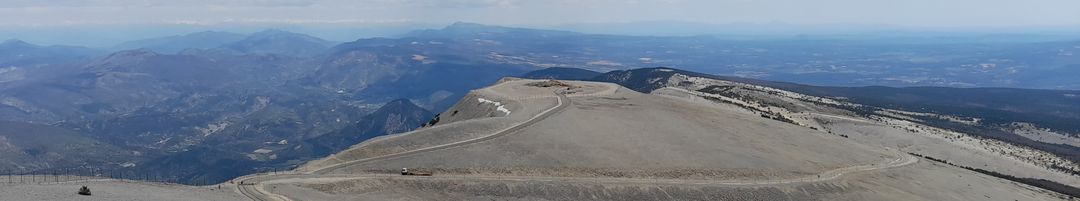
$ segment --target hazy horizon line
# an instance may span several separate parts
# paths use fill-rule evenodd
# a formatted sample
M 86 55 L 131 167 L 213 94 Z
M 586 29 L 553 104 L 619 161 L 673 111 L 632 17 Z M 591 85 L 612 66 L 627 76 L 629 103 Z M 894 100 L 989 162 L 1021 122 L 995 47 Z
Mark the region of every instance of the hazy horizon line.
M 883 35 L 925 34 L 964 35 L 1027 35 L 1070 36 L 1080 33 L 1080 27 L 1070 26 L 1001 26 L 997 27 L 981 26 L 946 27 L 869 24 L 797 24 L 780 22 L 760 23 L 749 22 L 743 23 L 705 23 L 684 21 L 658 20 L 652 21 L 618 22 L 592 22 L 549 24 L 508 24 L 467 22 L 435 23 L 411 22 L 393 23 L 357 24 L 360 26 L 338 26 L 339 24 L 239 23 L 207 24 L 128 24 L 53 26 L 32 26 L 25 29 L 13 29 L 0 24 L 0 41 L 18 40 L 37 45 L 67 45 L 97 48 L 110 48 L 125 42 L 173 36 L 179 36 L 194 33 L 212 31 L 236 33 L 245 35 L 261 31 L 274 29 L 309 35 L 332 41 L 343 42 L 379 37 L 387 37 L 394 38 L 412 31 L 430 29 L 440 29 L 456 23 L 471 23 L 491 26 L 576 32 L 586 34 L 671 37 L 678 36 L 757 36 L 773 37 L 794 36 Z M 98 40 L 79 32 L 97 33 Z M 71 41 L 85 41 L 81 45 Z M 105 35 L 112 37 L 103 37 L 102 33 L 113 33 Z M 657 31 L 657 27 L 669 28 Z M 69 30 L 57 34 L 58 30 Z M 92 42 L 83 40 L 97 40 Z

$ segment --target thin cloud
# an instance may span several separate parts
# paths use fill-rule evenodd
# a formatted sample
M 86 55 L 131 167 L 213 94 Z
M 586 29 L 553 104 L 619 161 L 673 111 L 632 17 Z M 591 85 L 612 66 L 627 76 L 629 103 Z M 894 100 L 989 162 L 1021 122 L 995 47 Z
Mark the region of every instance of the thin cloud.
M 177 24 L 214 24 L 230 22 L 256 21 L 260 23 L 278 22 L 287 24 L 328 23 L 346 24 L 404 20 L 412 22 L 445 23 L 460 21 L 514 25 L 548 25 L 590 22 L 601 23 L 651 21 L 679 21 L 715 24 L 736 23 L 770 23 L 777 22 L 808 25 L 889 25 L 934 27 L 993 26 L 1080 26 L 1079 2 L 1072 0 L 1013 1 L 1009 0 L 952 0 L 948 1 L 926 0 L 822 0 L 810 1 L 788 0 L 228 0 L 21 0 L 5 0 L 0 6 L 0 27 L 25 25 L 46 26 L 65 26 L 83 22 L 87 24 L 137 24 L 154 23 Z
M 317 5 L 359 7 L 369 6 L 382 7 L 429 7 L 452 8 L 470 8 L 500 6 L 509 6 L 521 0 L 233 0 L 227 1 L 209 0 L 86 0 L 6 0 L 0 7 L 7 8 L 40 7 L 305 7 Z

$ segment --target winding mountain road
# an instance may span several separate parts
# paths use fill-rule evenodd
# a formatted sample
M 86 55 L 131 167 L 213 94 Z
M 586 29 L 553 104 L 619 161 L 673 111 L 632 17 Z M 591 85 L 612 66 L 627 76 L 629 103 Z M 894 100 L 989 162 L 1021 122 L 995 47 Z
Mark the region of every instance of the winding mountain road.
M 489 135 L 477 138 L 424 148 L 391 154 L 341 163 L 321 168 L 313 171 L 307 174 L 289 174 L 292 175 L 302 175 L 325 174 L 335 170 L 357 164 L 400 157 L 430 152 L 486 141 L 515 132 L 542 120 L 566 108 L 570 105 L 570 99 L 563 93 L 556 91 L 555 94 L 557 101 L 556 105 L 525 121 L 504 129 L 495 132 Z M 271 180 L 271 175 L 256 175 L 248 177 L 244 177 L 238 180 L 246 184 L 256 184 L 254 185 L 237 185 L 237 190 L 242 194 L 256 201 L 271 200 L 280 200 L 281 196 L 273 196 L 260 190 L 258 183 Z
M 730 186 L 774 185 L 819 182 L 834 180 L 846 175 L 911 165 L 918 162 L 918 158 L 905 153 L 893 150 L 899 157 L 880 164 L 860 165 L 831 170 L 823 173 L 796 178 L 767 180 L 748 180 L 744 179 L 726 180 L 659 179 L 625 178 L 599 177 L 558 177 L 536 176 L 493 176 L 471 175 L 440 175 L 419 177 L 382 174 L 326 174 L 322 175 L 296 174 L 269 175 L 264 179 L 251 180 L 259 185 L 245 185 L 244 195 L 258 201 L 269 200 L 290 200 L 282 196 L 266 193 L 257 187 L 266 184 L 291 183 L 330 182 L 363 179 L 390 179 L 413 180 L 474 181 L 520 181 L 541 182 L 621 184 L 643 184 L 656 185 L 660 184 L 675 185 L 697 185 Z
M 538 176 L 494 176 L 472 175 L 440 175 L 419 177 L 382 174 L 337 174 L 315 175 L 282 175 L 271 181 L 264 182 L 267 183 L 323 182 L 362 179 L 382 179 L 387 178 L 421 180 L 433 179 L 440 180 L 471 180 L 494 181 L 529 181 L 552 182 L 598 183 L 613 184 L 663 184 L 686 185 L 709 185 L 732 186 L 769 185 L 818 182 L 833 180 L 849 174 L 899 167 L 916 163 L 919 158 L 904 153 L 901 158 L 897 158 L 883 164 L 875 164 L 849 167 L 837 169 L 814 175 L 796 178 L 768 180 L 747 180 L 743 179 L 729 180 L 703 180 L 681 179 L 654 179 L 599 177 L 560 177 Z
M 440 145 L 370 158 L 351 161 L 321 168 L 308 173 L 298 173 L 267 175 L 250 175 L 236 179 L 246 185 L 237 185 L 237 191 L 250 199 L 258 201 L 283 200 L 292 200 L 287 197 L 270 193 L 262 188 L 264 184 L 307 182 L 322 182 L 361 179 L 375 179 L 386 178 L 420 180 L 523 181 L 548 182 L 568 182 L 618 184 L 662 184 L 685 185 L 710 185 L 733 186 L 766 185 L 818 182 L 837 179 L 845 175 L 905 166 L 918 162 L 918 158 L 896 150 L 888 150 L 896 155 L 895 159 L 890 159 L 879 163 L 839 168 L 813 175 L 797 178 L 762 180 L 749 180 L 745 179 L 723 180 L 658 179 L 624 178 L 598 177 L 568 177 L 522 176 L 442 175 L 419 177 L 413 176 L 362 174 L 328 174 L 336 170 L 353 165 L 412 155 L 442 150 L 487 141 L 510 134 L 536 123 L 567 108 L 571 101 L 565 94 L 556 93 L 558 104 L 523 122 L 482 137 Z
M 540 114 L 533 117 L 524 122 L 515 125 L 498 131 L 490 135 L 472 139 L 445 144 L 413 150 L 391 154 L 375 157 L 345 162 L 325 167 L 312 171 L 313 174 L 326 174 L 338 169 L 352 165 L 374 161 L 400 157 L 435 151 L 486 141 L 515 132 L 546 118 L 566 108 L 569 104 L 570 100 L 564 94 L 557 94 L 557 105 L 544 111 Z

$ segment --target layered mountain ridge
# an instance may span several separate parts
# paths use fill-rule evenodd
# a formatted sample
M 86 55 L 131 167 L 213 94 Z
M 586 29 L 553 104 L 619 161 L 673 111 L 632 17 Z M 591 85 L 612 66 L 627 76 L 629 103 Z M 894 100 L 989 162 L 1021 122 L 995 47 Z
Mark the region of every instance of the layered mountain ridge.
M 14 40 L 0 44 L 0 121 L 29 125 L 8 133 L 47 132 L 41 136 L 79 136 L 81 142 L 61 141 L 78 147 L 101 146 L 103 158 L 72 162 L 72 150 L 61 150 L 13 139 L 9 151 L 22 165 L 0 166 L 0 171 L 21 172 L 63 167 L 85 167 L 154 173 L 185 180 L 219 181 L 257 171 L 291 168 L 371 138 L 418 128 L 432 120 L 428 111 L 444 111 L 468 96 L 470 90 L 483 88 L 506 76 L 612 82 L 646 94 L 681 83 L 670 78 L 675 74 L 751 84 L 874 107 L 847 109 L 866 114 L 887 113 L 921 123 L 1040 150 L 1074 161 L 1080 141 L 1075 141 L 1076 91 L 1058 90 L 920 88 L 821 87 L 760 80 L 764 79 L 828 85 L 953 86 L 973 85 L 1072 88 L 1069 67 L 1078 63 L 1064 52 L 1075 51 L 1074 42 L 1051 42 L 1036 44 L 903 44 L 912 54 L 895 54 L 894 43 L 837 39 L 743 40 L 731 40 L 710 36 L 688 37 L 644 37 L 601 35 L 459 23 L 440 29 L 418 31 L 399 38 L 371 38 L 338 44 L 302 34 L 271 30 L 249 35 L 208 32 L 134 42 L 117 47 L 124 50 L 108 54 L 100 50 L 60 46 L 42 47 Z M 33 154 L 49 153 L 63 155 L 62 160 L 34 161 Z M 685 89 L 698 92 L 725 93 L 726 87 Z M 927 69 L 954 72 L 935 77 L 922 77 Z M 1027 79 L 1034 74 L 1049 71 L 1058 72 L 1044 79 Z M 798 119 L 777 114 L 765 114 L 772 119 Z M 890 75 L 882 80 L 868 79 L 869 75 Z M 987 52 L 986 56 L 970 56 L 969 52 Z M 957 98 L 939 98 L 951 94 L 966 94 Z M 853 80 L 849 83 L 834 83 L 826 80 Z M 654 66 L 678 66 L 674 68 L 638 68 Z M 1070 167 L 1062 165 L 1056 169 L 1066 172 Z M 1006 99 L 1018 94 L 1028 98 Z

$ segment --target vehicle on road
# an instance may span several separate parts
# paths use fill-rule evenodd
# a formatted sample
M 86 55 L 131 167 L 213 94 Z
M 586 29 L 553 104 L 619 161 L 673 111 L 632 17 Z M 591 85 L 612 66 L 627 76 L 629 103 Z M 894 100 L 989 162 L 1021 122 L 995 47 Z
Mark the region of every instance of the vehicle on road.
M 410 172 L 409 173 L 408 168 L 402 168 L 401 173 L 401 175 L 412 176 L 432 176 L 432 173 L 424 173 Z

